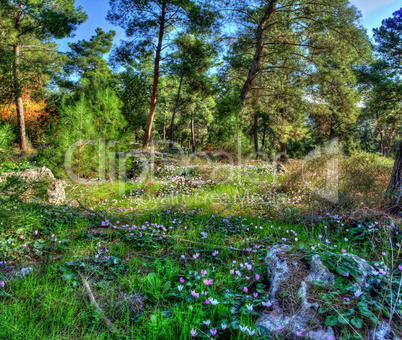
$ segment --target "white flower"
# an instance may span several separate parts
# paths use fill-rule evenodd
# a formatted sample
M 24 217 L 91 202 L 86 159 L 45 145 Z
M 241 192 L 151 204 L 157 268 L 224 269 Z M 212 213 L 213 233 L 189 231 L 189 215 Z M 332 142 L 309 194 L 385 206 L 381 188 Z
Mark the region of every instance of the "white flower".
M 184 287 L 182 285 L 178 285 L 178 289 L 180 293 Z
M 220 303 L 216 300 L 212 298 L 209 299 L 209 300 L 212 305 L 214 306 Z
M 251 304 L 247 304 L 246 307 L 250 313 L 253 309 L 253 306 Z
M 270 301 L 266 301 L 268 302 L 262 302 L 262 305 L 268 308 L 268 307 L 272 306 L 272 302 Z

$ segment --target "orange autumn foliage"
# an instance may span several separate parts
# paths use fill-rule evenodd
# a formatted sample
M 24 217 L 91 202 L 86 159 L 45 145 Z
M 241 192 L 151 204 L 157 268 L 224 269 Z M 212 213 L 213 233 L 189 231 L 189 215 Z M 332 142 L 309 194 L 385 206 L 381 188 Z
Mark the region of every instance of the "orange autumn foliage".
M 42 135 L 44 122 L 52 118 L 52 114 L 55 109 L 48 109 L 45 100 L 40 101 L 36 102 L 32 97 L 31 99 L 33 91 L 29 89 L 24 89 L 22 97 L 23 101 L 24 113 L 26 129 L 28 133 L 31 137 L 36 136 Z M 0 104 L 0 116 L 3 121 L 7 121 L 16 126 L 18 125 L 18 122 L 16 110 L 14 103 L 9 103 L 5 104 Z

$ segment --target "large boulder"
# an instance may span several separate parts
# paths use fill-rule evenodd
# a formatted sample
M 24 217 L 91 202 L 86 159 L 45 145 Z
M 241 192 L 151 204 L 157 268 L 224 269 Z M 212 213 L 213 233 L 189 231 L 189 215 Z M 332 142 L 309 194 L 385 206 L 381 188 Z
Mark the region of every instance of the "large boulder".
M 18 178 L 26 183 L 26 189 L 24 186 L 25 193 L 21 196 L 25 198 L 31 196 L 31 185 L 38 182 L 43 182 L 48 184 L 47 193 L 49 198 L 48 202 L 51 204 L 59 204 L 63 203 L 66 197 L 65 192 L 66 182 L 64 181 L 57 180 L 50 169 L 46 167 L 31 169 L 27 169 L 23 171 L 19 172 L 7 172 L 0 175 L 0 183 L 4 183 L 10 178 Z

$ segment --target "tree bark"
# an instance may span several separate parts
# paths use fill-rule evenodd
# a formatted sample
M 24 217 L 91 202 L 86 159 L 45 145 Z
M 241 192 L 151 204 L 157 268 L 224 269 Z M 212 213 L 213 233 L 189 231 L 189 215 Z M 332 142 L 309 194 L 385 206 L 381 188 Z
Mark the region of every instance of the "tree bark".
M 287 156 L 286 143 L 282 142 L 280 142 L 280 156 L 279 161 L 282 162 L 287 162 L 288 159 Z
M 192 151 L 194 154 L 195 150 L 195 134 L 194 121 L 194 117 L 192 117 L 191 122 L 191 141 Z
M 20 150 L 23 155 L 27 150 L 27 146 L 25 125 L 24 110 L 23 106 L 22 93 L 20 74 L 20 46 L 18 42 L 14 46 L 14 52 L 15 56 L 13 68 L 14 88 L 14 97 L 17 115 L 18 121 L 18 137 Z M 22 13 L 23 9 L 22 4 L 19 4 L 19 8 L 16 19 L 15 27 L 18 32 L 20 31 L 21 22 L 22 18 Z
M 156 104 L 157 94 L 159 79 L 159 73 L 161 54 L 163 40 L 165 27 L 166 9 L 164 4 L 162 7 L 162 12 L 160 20 L 160 26 L 158 42 L 155 59 L 154 74 L 153 88 L 151 100 L 150 111 L 144 137 L 143 144 L 143 149 L 147 149 L 149 145 L 149 140 L 150 140 L 153 121 L 155 112 Z
M 329 140 L 333 139 L 335 136 L 335 126 L 336 118 L 334 113 L 331 114 L 330 132 L 329 136 Z
M 256 112 L 254 115 L 254 143 L 255 151 L 257 154 L 259 150 L 258 149 L 258 116 Z
M 265 145 L 266 133 L 267 126 L 268 125 L 264 124 L 263 134 L 262 141 L 262 146 L 264 149 Z
M 174 111 L 172 117 L 171 125 L 170 130 L 170 148 L 172 148 L 174 144 L 174 123 L 176 114 L 178 109 L 180 97 L 181 90 L 183 79 L 183 74 L 180 79 L 180 82 L 177 94 L 176 102 Z
M 275 10 L 275 7 L 277 0 L 270 0 L 263 17 L 260 22 L 257 29 L 256 36 L 256 48 L 255 53 L 252 64 L 249 71 L 248 75 L 242 90 L 240 97 L 243 112 L 250 92 L 251 91 L 253 82 L 256 75 L 260 68 L 261 60 L 263 49 L 264 44 L 263 39 L 263 32 L 268 21 Z
M 390 157 L 392 142 L 393 135 L 396 129 L 396 125 L 394 124 L 393 124 L 390 130 L 388 135 L 388 139 L 386 149 L 386 157 L 388 158 Z
M 402 214 L 402 141 L 401 141 L 398 152 L 396 157 L 390 182 L 386 192 L 386 196 L 385 201 L 386 205 L 389 206 L 391 212 L 393 213 Z

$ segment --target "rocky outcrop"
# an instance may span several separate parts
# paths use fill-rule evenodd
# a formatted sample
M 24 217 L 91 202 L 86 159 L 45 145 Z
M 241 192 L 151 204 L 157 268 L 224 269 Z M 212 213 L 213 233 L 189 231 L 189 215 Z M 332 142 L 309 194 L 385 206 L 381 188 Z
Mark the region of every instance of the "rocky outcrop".
M 0 183 L 6 182 L 10 179 L 13 178 L 24 181 L 27 185 L 22 188 L 25 192 L 21 196 L 24 198 L 31 196 L 32 192 L 31 187 L 36 183 L 41 182 L 48 183 L 47 192 L 49 198 L 48 203 L 53 204 L 59 204 L 63 203 L 66 197 L 65 188 L 67 185 L 65 181 L 57 180 L 50 169 L 45 167 L 40 168 L 32 169 L 27 169 L 23 171 L 19 172 L 10 172 L 4 173 L 0 175 Z M 11 192 L 13 189 L 11 186 L 10 188 Z
M 335 277 L 323 264 L 318 256 L 314 257 L 309 270 L 305 268 L 306 264 L 301 261 L 294 260 L 290 251 L 290 247 L 286 245 L 275 245 L 268 253 L 265 260 L 267 266 L 268 276 L 271 284 L 270 291 L 272 298 L 272 306 L 267 309 L 258 320 L 257 324 L 269 330 L 270 333 L 293 338 L 301 335 L 304 339 L 315 339 L 315 340 L 332 338 L 335 339 L 335 335 L 332 328 L 321 325 L 315 323 L 316 316 L 319 305 L 309 301 L 308 284 L 317 281 L 323 282 L 327 287 L 334 283 Z M 298 306 L 295 305 L 294 312 L 285 311 L 279 300 L 278 295 L 281 291 L 281 285 L 287 281 L 292 281 L 301 277 L 297 294 Z

